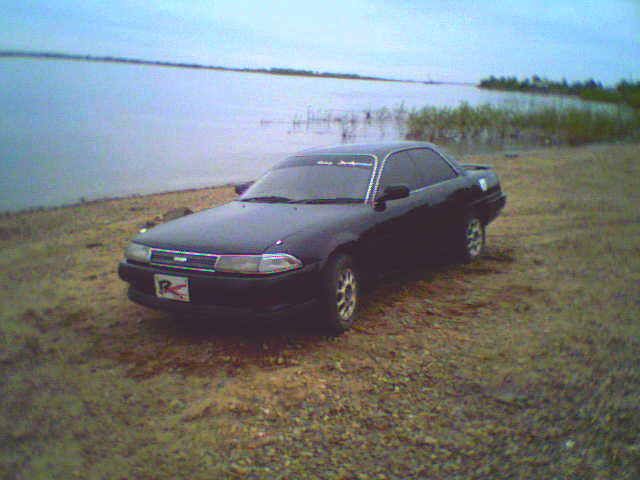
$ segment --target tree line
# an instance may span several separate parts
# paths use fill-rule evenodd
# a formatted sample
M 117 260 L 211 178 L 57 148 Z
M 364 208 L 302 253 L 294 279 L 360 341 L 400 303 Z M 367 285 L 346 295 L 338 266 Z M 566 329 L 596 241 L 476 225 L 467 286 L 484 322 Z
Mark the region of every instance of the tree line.
M 478 85 L 480 88 L 511 91 L 569 95 L 577 96 L 585 100 L 624 104 L 640 110 L 640 82 L 632 82 L 623 79 L 614 87 L 608 87 L 591 78 L 583 82 L 578 81 L 570 83 L 564 78 L 558 82 L 536 75 L 520 80 L 516 76 L 504 77 L 491 76 L 481 80 Z

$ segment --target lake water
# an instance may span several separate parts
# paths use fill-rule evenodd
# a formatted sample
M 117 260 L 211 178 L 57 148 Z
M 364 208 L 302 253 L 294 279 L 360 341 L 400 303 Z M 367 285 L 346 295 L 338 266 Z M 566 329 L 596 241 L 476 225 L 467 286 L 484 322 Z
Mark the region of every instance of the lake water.
M 462 100 L 472 104 L 527 101 L 528 96 L 482 90 L 468 86 L 345 80 L 99 63 L 41 60 L 0 59 L 0 212 L 39 206 L 52 206 L 105 197 L 202 187 L 252 179 L 289 153 L 316 146 L 371 141 L 404 139 L 403 123 L 394 119 L 402 116 L 402 110 L 427 106 L 457 106 Z

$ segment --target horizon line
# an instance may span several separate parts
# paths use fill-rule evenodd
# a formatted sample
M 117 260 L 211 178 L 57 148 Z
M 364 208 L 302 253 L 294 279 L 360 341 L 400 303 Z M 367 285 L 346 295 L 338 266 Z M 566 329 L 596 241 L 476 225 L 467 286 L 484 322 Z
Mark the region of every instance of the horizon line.
M 80 54 L 40 51 L 0 50 L 0 58 L 34 58 L 100 62 L 120 63 L 179 68 L 186 68 L 206 70 L 231 71 L 246 73 L 258 73 L 275 75 L 302 76 L 356 80 L 378 81 L 431 84 L 464 85 L 477 86 L 475 82 L 465 82 L 424 80 L 402 79 L 360 75 L 353 73 L 322 72 L 284 67 L 259 68 L 237 67 L 232 67 L 185 62 L 178 62 L 142 59 L 117 56 L 97 56 L 90 54 L 84 55 Z

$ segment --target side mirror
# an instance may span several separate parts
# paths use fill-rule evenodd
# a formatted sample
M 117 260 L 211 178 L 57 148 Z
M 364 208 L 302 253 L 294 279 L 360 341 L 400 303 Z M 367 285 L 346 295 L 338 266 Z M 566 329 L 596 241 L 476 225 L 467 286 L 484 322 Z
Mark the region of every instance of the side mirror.
M 399 184 L 397 185 L 388 185 L 384 190 L 382 194 L 376 201 L 378 203 L 409 197 L 410 191 L 408 186 L 404 184 Z
M 239 195 L 243 194 L 254 182 L 253 181 L 249 181 L 249 182 L 240 183 L 235 185 L 235 193 Z

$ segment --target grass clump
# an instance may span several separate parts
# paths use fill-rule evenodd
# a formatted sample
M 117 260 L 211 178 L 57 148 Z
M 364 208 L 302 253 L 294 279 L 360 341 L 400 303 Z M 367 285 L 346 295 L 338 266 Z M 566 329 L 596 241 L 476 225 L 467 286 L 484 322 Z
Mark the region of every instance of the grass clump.
M 440 141 L 468 139 L 489 143 L 501 143 L 508 139 L 545 144 L 565 144 L 574 145 L 636 137 L 640 131 L 640 114 L 627 108 L 609 109 L 597 108 L 545 106 L 534 106 L 524 109 L 496 106 L 486 104 L 474 107 L 463 101 L 458 107 L 427 107 L 410 113 L 407 121 L 408 129 L 407 138 L 432 141 Z

